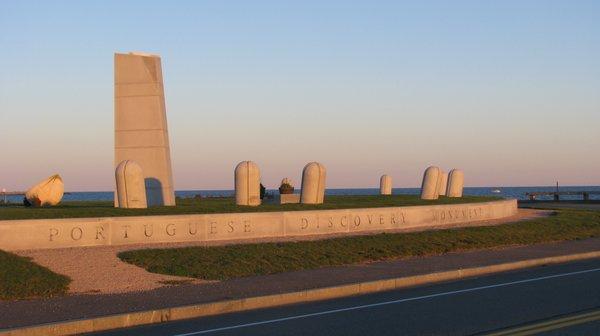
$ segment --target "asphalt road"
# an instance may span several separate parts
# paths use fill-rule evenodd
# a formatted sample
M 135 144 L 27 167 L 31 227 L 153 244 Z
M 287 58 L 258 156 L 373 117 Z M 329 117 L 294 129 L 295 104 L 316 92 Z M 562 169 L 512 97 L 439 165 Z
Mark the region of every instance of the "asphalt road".
M 539 334 L 548 335 L 600 335 L 600 260 L 581 262 L 543 267 L 454 282 L 319 302 L 237 313 L 99 333 L 94 335 L 170 335 L 177 336 L 208 335 L 472 335 L 476 334 L 519 335 Z

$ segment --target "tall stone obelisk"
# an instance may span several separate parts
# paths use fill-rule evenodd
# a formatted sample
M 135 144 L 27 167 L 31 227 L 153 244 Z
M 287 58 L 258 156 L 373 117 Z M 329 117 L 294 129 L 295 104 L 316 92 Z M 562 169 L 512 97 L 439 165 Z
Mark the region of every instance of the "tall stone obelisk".
M 116 53 L 114 58 L 115 94 L 114 108 L 115 128 L 115 169 L 123 160 L 132 160 L 138 163 L 143 170 L 146 189 L 148 206 L 174 206 L 175 202 L 165 104 L 162 72 L 160 56 L 148 54 L 136 53 L 122 54 Z M 115 196 L 115 206 L 120 206 Z

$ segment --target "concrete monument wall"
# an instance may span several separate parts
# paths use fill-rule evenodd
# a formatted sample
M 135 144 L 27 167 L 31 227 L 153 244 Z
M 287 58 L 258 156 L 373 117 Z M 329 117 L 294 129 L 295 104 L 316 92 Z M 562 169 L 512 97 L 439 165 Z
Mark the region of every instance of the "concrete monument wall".
M 7 250 L 40 249 L 88 246 L 119 245 L 168 242 L 201 242 L 316 235 L 339 234 L 361 232 L 379 232 L 388 230 L 442 228 L 448 226 L 467 226 L 476 221 L 502 218 L 517 214 L 517 200 L 502 200 L 492 202 L 446 205 L 374 208 L 304 211 L 214 214 L 158 216 L 92 218 L 23 220 L 8 220 L 0 221 L 0 249 Z
M 161 60 L 159 56 L 133 53 L 127 54 L 115 54 L 114 60 L 115 128 L 115 154 L 114 163 L 115 167 L 124 160 L 132 160 L 138 163 L 144 171 L 148 206 L 155 206 L 165 205 L 170 206 L 175 205 L 169 141 L 164 94 Z M 115 206 L 119 205 L 115 196 Z

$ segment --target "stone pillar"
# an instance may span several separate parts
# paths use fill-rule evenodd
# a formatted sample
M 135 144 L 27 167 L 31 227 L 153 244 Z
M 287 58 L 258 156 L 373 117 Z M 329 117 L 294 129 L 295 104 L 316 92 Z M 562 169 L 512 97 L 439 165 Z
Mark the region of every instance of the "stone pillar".
M 131 160 L 123 160 L 117 167 L 115 171 L 116 184 L 116 188 L 118 207 L 123 208 L 147 208 L 146 190 L 143 171 L 140 165 Z
M 132 160 L 138 163 L 143 170 L 147 202 L 149 206 L 171 206 L 175 204 L 168 132 L 164 94 L 161 60 L 159 56 L 139 53 L 114 54 L 114 90 L 115 152 L 114 163 L 115 167 L 125 160 Z M 114 205 L 118 206 L 117 196 Z
M 236 166 L 234 174 L 235 186 L 235 196 L 237 205 L 252 206 L 257 206 L 261 204 L 260 193 L 260 172 L 257 164 L 251 161 L 243 161 Z
M 464 174 L 462 170 L 456 169 L 452 169 L 449 174 L 448 179 L 448 184 L 447 189 L 446 196 L 451 197 L 462 197 L 463 193 L 464 183 Z
M 391 176 L 387 175 L 382 175 L 380 179 L 380 195 L 391 195 L 392 193 L 392 180 Z
M 428 200 L 433 200 L 438 199 L 439 195 L 438 190 L 438 177 L 440 174 L 440 169 L 435 166 L 430 166 L 425 170 L 422 182 L 421 193 L 421 199 Z
M 447 195 L 446 194 L 447 185 L 448 181 L 448 173 L 441 171 L 438 178 L 438 195 L 443 196 Z
M 303 168 L 300 202 L 304 204 L 321 204 L 324 202 L 324 198 L 326 178 L 326 170 L 324 166 L 317 162 L 310 162 Z

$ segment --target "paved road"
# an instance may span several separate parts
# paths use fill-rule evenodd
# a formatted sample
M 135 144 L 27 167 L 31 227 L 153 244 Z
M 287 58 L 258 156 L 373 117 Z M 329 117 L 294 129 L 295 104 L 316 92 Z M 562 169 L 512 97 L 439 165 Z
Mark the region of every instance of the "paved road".
M 600 259 L 568 264 L 543 267 L 455 282 L 340 299 L 196 319 L 151 326 L 132 328 L 97 334 L 102 335 L 170 335 L 177 336 L 208 335 L 444 335 L 496 334 L 500 335 L 529 334 L 562 335 L 600 335 Z

